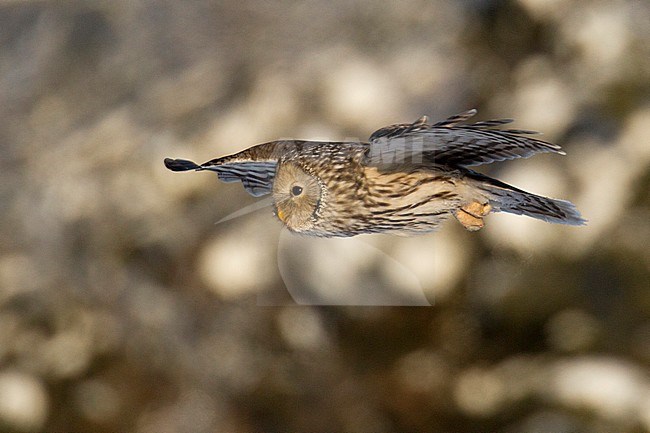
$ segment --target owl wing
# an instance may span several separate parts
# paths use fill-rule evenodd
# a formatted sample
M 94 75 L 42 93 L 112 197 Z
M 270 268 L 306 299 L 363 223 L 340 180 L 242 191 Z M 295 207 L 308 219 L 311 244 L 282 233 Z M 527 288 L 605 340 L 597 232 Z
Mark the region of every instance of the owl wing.
M 370 136 L 369 163 L 381 164 L 391 160 L 401 162 L 419 161 L 424 160 L 454 166 L 471 166 L 518 158 L 526 158 L 538 153 L 553 153 L 564 154 L 559 146 L 526 136 L 537 133 L 533 131 L 514 129 L 496 129 L 501 125 L 512 123 L 513 119 L 498 119 L 460 125 L 465 121 L 475 115 L 477 111 L 472 109 L 434 124 L 429 124 L 425 115 L 414 123 L 393 125 L 379 129 Z
M 167 168 L 173 171 L 184 171 L 193 170 L 198 171 L 207 170 L 216 172 L 220 180 L 227 182 L 241 181 L 246 191 L 254 197 L 258 197 L 272 192 L 273 182 L 280 157 L 287 148 L 288 142 L 271 142 L 255 146 L 235 154 L 211 160 L 200 165 L 188 160 L 165 158 L 164 163 Z

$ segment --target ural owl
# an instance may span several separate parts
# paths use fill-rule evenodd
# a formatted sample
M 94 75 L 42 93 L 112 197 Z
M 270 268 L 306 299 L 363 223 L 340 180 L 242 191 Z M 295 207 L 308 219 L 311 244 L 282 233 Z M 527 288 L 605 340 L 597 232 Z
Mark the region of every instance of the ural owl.
M 586 223 L 572 203 L 529 193 L 474 171 L 467 167 L 518 158 L 526 158 L 538 153 L 563 153 L 559 146 L 529 137 L 534 131 L 497 129 L 502 125 L 513 121 L 509 119 L 492 120 L 468 124 L 461 124 L 477 113 L 470 110 L 431 125 L 425 116 L 411 124 L 397 124 L 379 129 L 371 135 L 368 142 L 329 142 L 290 140 L 274 141 L 257 145 L 235 154 L 211 160 L 201 165 L 182 159 L 165 159 L 165 166 L 172 171 L 201 170 L 215 171 L 224 182 L 241 181 L 245 189 L 254 196 L 272 195 L 275 214 L 293 232 L 322 237 L 347 237 L 365 233 L 384 233 L 411 235 L 433 231 L 451 214 L 467 229 L 474 232 L 484 226 L 483 217 L 492 212 L 505 212 L 527 216 L 553 223 L 582 225 Z

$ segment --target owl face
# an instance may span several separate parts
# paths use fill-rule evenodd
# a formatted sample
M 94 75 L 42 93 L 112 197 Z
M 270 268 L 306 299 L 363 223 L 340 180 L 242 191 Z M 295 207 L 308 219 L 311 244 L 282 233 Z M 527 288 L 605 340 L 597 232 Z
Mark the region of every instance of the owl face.
M 299 166 L 292 163 L 279 164 L 272 191 L 277 216 L 291 231 L 302 232 L 310 230 L 317 222 L 322 204 L 323 190 L 324 188 L 316 177 L 308 173 Z

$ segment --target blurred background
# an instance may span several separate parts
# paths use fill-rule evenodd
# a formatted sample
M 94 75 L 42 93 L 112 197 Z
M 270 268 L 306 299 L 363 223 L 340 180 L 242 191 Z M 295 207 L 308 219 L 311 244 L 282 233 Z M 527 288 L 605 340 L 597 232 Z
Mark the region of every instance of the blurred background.
M 431 432 L 650 432 L 650 3 L 644 0 L 564 0 L 351 2 L 159 1 L 5 1 L 0 4 L 0 426 L 1 432 Z M 281 137 L 364 140 L 374 130 L 391 123 L 412 121 L 425 113 L 435 121 L 470 108 L 479 109 L 477 120 L 514 116 L 514 127 L 542 131 L 545 139 L 563 146 L 568 156 L 547 155 L 490 166 L 483 171 L 529 191 L 573 201 L 590 223 L 585 227 L 564 227 L 504 214 L 489 216 L 484 230 L 469 234 L 453 219 L 437 233 L 414 238 L 363 236 L 335 243 L 305 239 L 284 233 L 268 207 L 215 225 L 228 214 L 259 202 L 236 184 L 223 184 L 207 173 L 178 175 L 165 170 L 161 160 L 169 156 L 203 161 Z M 347 295 L 357 289 L 419 294 L 431 307 L 297 306 L 294 289 L 329 304 L 355 304 Z

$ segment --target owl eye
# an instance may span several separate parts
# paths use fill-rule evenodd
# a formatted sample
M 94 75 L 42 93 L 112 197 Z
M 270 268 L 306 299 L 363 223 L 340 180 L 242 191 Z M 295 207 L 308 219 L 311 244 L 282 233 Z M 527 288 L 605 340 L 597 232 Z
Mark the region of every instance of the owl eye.
M 302 187 L 298 185 L 294 185 L 291 190 L 292 197 L 293 196 L 298 196 L 303 193 L 303 189 Z

